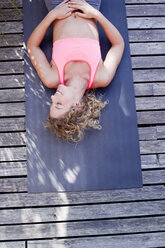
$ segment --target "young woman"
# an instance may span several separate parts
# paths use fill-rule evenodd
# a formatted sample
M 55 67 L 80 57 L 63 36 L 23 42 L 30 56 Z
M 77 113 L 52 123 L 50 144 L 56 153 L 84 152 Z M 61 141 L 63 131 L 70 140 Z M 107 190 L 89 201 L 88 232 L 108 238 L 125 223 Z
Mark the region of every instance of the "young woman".
M 90 128 L 100 129 L 99 121 L 100 113 L 107 103 L 107 101 L 103 102 L 95 97 L 94 93 L 91 89 L 108 86 L 112 80 L 123 55 L 124 45 L 124 41 L 121 35 L 114 25 L 97 9 L 84 0 L 65 0 L 52 9 L 35 29 L 30 36 L 27 43 L 27 49 L 32 63 L 44 85 L 49 88 L 56 88 L 56 92 L 51 97 L 50 113 L 47 120 L 46 125 L 54 131 L 58 137 L 76 142 L 81 140 L 84 134 L 84 130 Z M 40 48 L 40 44 L 44 37 L 47 30 L 51 23 L 53 23 L 53 40 L 52 59 L 50 63 L 47 60 L 46 56 Z M 112 46 L 106 56 L 104 61 L 102 61 L 99 40 L 99 34 L 97 26 L 97 21 L 100 23 Z M 55 0 L 45 0 L 46 4 L 51 1 L 53 6 Z

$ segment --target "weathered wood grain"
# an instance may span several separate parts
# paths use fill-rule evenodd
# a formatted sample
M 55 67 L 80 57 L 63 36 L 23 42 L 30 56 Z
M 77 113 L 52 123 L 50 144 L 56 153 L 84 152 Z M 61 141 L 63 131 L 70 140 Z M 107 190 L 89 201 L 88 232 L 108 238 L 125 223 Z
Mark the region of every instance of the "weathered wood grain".
M 21 101 L 25 101 L 25 90 L 23 89 L 7 89 L 3 90 L 0 90 L 0 102 L 5 102 L 16 101 L 14 102 Z
M 16 118 L 12 117 L 13 118 L 0 118 L 0 132 L 4 132 L 7 131 L 5 132 L 16 131 L 25 131 L 25 119 L 24 117 L 20 117 Z
M 164 68 L 165 66 L 165 56 L 142 56 L 140 57 L 133 57 L 131 58 L 132 64 L 132 68 L 135 69 L 139 69 L 143 68 L 141 69 L 150 68 Z
M 25 248 L 26 246 L 25 245 L 25 241 L 20 241 L 16 242 L 1 242 L 0 245 L 1 248 Z
M 160 94 L 165 95 L 165 83 L 161 84 L 162 83 L 155 83 L 157 84 L 153 84 L 153 87 L 154 95 L 162 95 Z
M 11 147 L 14 146 L 21 146 L 26 144 L 26 134 L 24 132 L 21 132 L 17 133 L 0 133 L 0 147 L 11 146 Z
M 162 185 L 156 185 L 152 186 L 143 186 L 142 188 L 122 189 L 115 190 L 97 191 L 91 191 L 69 192 L 60 192 L 62 193 L 57 192 L 37 193 L 38 194 L 32 193 L 20 193 L 4 194 L 0 194 L 0 208 L 12 208 L 23 207 L 21 208 L 30 207 L 35 207 L 58 206 L 75 205 L 79 204 L 92 203 L 113 203 L 130 201 L 151 200 L 159 200 L 165 198 L 165 187 Z
M 12 147 L 14 148 L 10 147 L 12 148 L 1 148 L 0 151 L 0 162 L 15 161 L 20 161 L 24 160 L 22 161 L 26 160 L 26 148 L 24 147 Z
M 19 60 L 21 59 L 22 61 L 24 54 L 24 52 L 23 47 L 14 47 L 10 48 L 0 48 L 0 60 L 4 60 L 2 61 L 7 60 L 5 61 L 12 60 Z
M 130 42 L 156 42 L 165 41 L 165 33 L 163 29 L 162 30 L 160 29 L 161 30 L 157 29 L 155 30 L 153 29 L 141 30 L 137 29 L 139 30 L 130 30 L 128 31 L 129 39 Z
M 15 176 L 26 176 L 27 174 L 27 169 L 26 162 L 2 162 L 4 163 L 0 163 L 0 177 Z
M 47 237 L 51 238 L 60 237 L 70 237 L 92 235 L 119 234 L 128 233 L 149 232 L 164 231 L 165 225 L 165 219 L 162 215 L 162 217 L 150 217 L 130 218 L 126 219 L 124 218 L 107 220 L 85 221 L 78 222 L 56 223 L 40 224 L 36 224 L 5 226 L 0 226 L 0 240 L 6 240 L 10 235 L 10 240 L 46 238 Z
M 157 135 L 157 129 L 159 129 L 155 126 L 156 127 L 144 127 L 138 128 L 139 136 L 139 140 L 156 140 L 158 138 Z M 163 137 L 165 135 L 163 134 L 162 134 Z M 161 132 L 160 135 L 161 136 Z
M 14 8 L 14 6 L 9 2 L 11 1 L 1 0 L 0 1 L 0 8 Z M 12 0 L 12 4 L 13 2 L 17 7 L 21 8 L 19 7 L 22 7 L 22 0 Z
M 24 23 L 15 21 L 11 22 L 8 19 L 5 23 L 4 21 L 4 19 L 1 23 L 1 29 L 4 34 L 5 34 L 4 36 L 0 35 L 0 41 L 3 41 L 4 45 L 5 44 L 9 42 L 11 42 L 10 39 L 11 36 L 10 35 L 8 39 L 8 34 L 14 34 L 23 33 L 23 24 Z M 1 18 L 2 20 L 2 17 Z
M 0 35 L 0 47 L 7 47 L 11 46 L 9 47 L 14 46 L 12 47 L 22 46 L 23 44 L 23 34 L 17 34 L 19 33 L 13 34 L 7 34 L 9 33 L 5 34 L 4 36 L 2 35 Z M 5 31 L 4 29 L 3 27 L 3 31 Z
M 17 88 L 21 87 L 21 88 L 25 86 L 24 77 L 24 75 L 1 75 L 0 78 L 0 88 Z
M 165 164 L 165 154 L 158 154 L 158 157 L 160 166 L 164 166 Z
M 134 82 L 153 82 L 157 81 L 164 82 L 165 80 L 165 69 L 147 69 L 145 70 L 133 70 L 133 74 Z
M 63 248 L 61 247 L 70 248 L 88 248 L 86 247 L 94 248 L 98 248 L 102 247 L 107 248 L 113 247 L 114 248 L 123 248 L 132 247 L 136 248 L 147 247 L 145 248 L 154 247 L 163 247 L 165 242 L 164 233 L 165 232 L 160 232 L 156 233 L 150 233 L 122 235 L 113 236 L 95 237 L 80 238 L 62 239 L 42 240 L 32 241 L 28 241 L 28 248 Z
M 1 103 L 0 106 L 0 117 L 6 117 L 11 116 L 9 117 L 24 116 L 25 114 L 25 104 L 24 102 L 22 103 Z
M 25 178 L 19 178 L 15 177 L 17 178 L 1 178 L 0 181 L 0 192 L 6 193 L 11 192 L 26 192 L 27 190 L 27 179 Z M 155 170 L 147 171 L 149 170 L 143 171 L 143 183 L 144 185 L 159 184 L 165 184 L 165 170 L 161 169 L 163 170 Z M 13 162 L 13 159 L 12 160 Z
M 165 140 L 154 140 L 150 141 L 140 141 L 140 153 L 143 154 L 148 154 L 163 153 L 165 152 Z
M 142 110 L 157 109 L 162 110 L 160 109 L 165 109 L 165 97 L 162 96 L 158 97 L 160 96 L 156 96 L 154 97 L 139 97 L 135 98 L 136 102 L 136 109 L 138 110 Z
M 165 42 L 152 42 L 154 43 L 150 42 L 151 43 L 147 42 L 149 43 L 130 43 L 131 56 L 132 55 L 138 55 L 136 56 L 143 55 L 160 55 L 165 54 Z M 155 57 L 156 59 L 156 56 Z
M 132 17 L 139 16 L 153 16 L 151 17 L 156 16 L 164 16 L 165 10 L 165 5 L 163 4 L 151 4 L 153 5 L 147 4 L 149 5 L 127 5 L 126 8 L 127 17 L 134 16 Z
M 161 16 L 157 17 L 128 17 L 127 19 L 128 29 L 150 29 L 155 28 L 159 29 L 160 28 L 164 28 L 165 26 L 165 17 L 160 17 Z
M 145 111 L 143 112 L 137 112 L 137 117 L 138 123 L 139 125 L 144 124 L 148 125 L 153 124 L 164 124 L 165 122 L 165 111 Z
M 24 71 L 24 61 L 7 61 L 3 62 L 0 62 L 0 75 L 6 74 L 10 74 L 14 75 L 12 74 L 23 73 Z

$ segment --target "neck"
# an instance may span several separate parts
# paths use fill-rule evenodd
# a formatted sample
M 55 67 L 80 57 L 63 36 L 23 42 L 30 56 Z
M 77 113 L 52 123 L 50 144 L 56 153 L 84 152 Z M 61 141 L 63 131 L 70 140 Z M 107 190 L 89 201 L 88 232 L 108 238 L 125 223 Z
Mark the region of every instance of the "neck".
M 83 78 L 78 75 L 77 75 L 73 77 L 72 78 L 67 80 L 66 84 L 67 86 L 72 88 L 74 90 L 75 94 L 74 93 L 75 97 L 75 102 L 80 102 L 85 92 L 88 85 L 88 81 L 87 80 Z

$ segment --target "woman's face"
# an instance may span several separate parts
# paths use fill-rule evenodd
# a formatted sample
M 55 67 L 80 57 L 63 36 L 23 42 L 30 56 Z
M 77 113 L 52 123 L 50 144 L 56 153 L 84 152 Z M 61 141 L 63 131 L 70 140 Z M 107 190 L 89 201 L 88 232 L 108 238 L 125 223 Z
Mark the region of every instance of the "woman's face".
M 60 84 L 57 89 L 54 95 L 51 96 L 52 103 L 50 106 L 50 116 L 53 118 L 59 119 L 61 118 L 70 110 L 73 105 L 74 107 L 75 98 L 74 93 L 72 88 L 64 85 Z

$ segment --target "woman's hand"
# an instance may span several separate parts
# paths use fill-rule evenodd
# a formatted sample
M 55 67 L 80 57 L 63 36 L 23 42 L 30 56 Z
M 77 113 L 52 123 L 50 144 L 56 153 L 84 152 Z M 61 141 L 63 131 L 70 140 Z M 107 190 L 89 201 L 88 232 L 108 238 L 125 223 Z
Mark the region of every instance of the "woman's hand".
M 64 0 L 63 2 L 58 5 L 53 9 L 50 11 L 53 16 L 54 14 L 54 19 L 64 19 L 68 17 L 72 14 L 72 10 L 69 8 L 68 4 L 68 0 Z
M 86 0 L 72 0 L 68 1 L 68 4 L 69 8 L 74 9 L 78 9 L 82 10 L 83 13 L 77 12 L 73 13 L 77 16 L 79 16 L 85 18 L 95 18 L 97 16 L 98 12 L 98 10 L 96 9 L 85 1 Z

